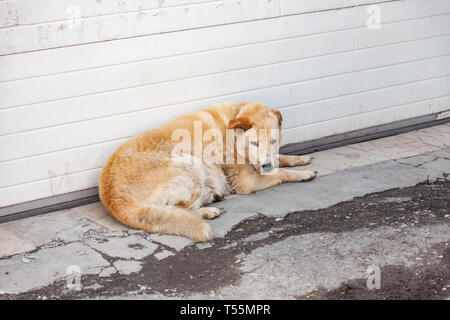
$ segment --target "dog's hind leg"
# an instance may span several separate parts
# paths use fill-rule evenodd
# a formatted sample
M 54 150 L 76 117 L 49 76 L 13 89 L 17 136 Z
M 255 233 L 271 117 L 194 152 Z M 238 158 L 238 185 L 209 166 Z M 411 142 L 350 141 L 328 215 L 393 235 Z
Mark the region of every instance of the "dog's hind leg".
M 257 191 L 273 187 L 280 184 L 289 182 L 293 182 L 308 181 L 313 179 L 317 176 L 317 172 L 308 170 L 302 171 L 282 169 L 282 168 L 277 169 L 271 174 L 262 175 L 256 174 L 253 169 L 249 169 L 250 167 L 245 168 L 240 171 L 239 182 L 235 188 L 235 192 L 238 194 L 248 194 Z

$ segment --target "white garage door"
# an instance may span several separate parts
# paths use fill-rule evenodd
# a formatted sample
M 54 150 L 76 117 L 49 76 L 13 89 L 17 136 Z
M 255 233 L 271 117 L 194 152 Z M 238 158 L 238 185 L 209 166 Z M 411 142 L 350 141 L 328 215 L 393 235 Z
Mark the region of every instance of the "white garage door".
M 446 110 L 450 105 L 450 0 L 300 0 L 129 0 L 2 0 L 0 7 L 0 208 L 35 200 L 96 187 L 102 165 L 115 148 L 132 135 L 163 123 L 177 115 L 202 108 L 218 102 L 247 100 L 263 102 L 282 111 L 284 118 L 284 143 L 301 142 Z

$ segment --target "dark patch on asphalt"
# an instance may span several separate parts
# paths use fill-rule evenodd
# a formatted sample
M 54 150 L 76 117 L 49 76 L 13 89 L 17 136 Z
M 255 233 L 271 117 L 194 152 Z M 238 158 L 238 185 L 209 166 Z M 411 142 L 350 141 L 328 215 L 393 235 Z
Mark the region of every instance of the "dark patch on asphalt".
M 367 279 L 355 279 L 343 284 L 337 289 L 329 291 L 323 288 L 313 291 L 307 295 L 298 297 L 298 299 L 304 299 L 321 300 L 325 299 L 342 300 L 395 300 L 399 299 L 406 300 L 414 300 L 421 299 L 425 300 L 450 299 L 450 248 L 445 248 L 443 256 L 440 263 L 418 266 L 411 268 L 407 268 L 400 266 L 388 266 L 380 267 L 380 289 L 373 288 L 369 290 L 367 287 Z
M 259 216 L 242 222 L 223 238 L 212 240 L 213 247 L 201 250 L 191 245 L 175 255 L 159 261 L 152 255 L 142 260 L 143 267 L 141 272 L 128 275 L 117 274 L 106 278 L 101 278 L 96 275 L 81 276 L 84 289 L 80 292 L 67 290 L 65 281 L 60 281 L 46 287 L 29 292 L 15 295 L 0 295 L 0 299 L 40 299 L 44 297 L 51 299 L 75 299 L 118 296 L 122 295 L 146 293 L 146 294 L 161 293 L 167 296 L 177 296 L 181 294 L 202 293 L 208 294 L 230 284 L 238 285 L 240 280 L 239 260 L 235 257 L 242 253 L 249 254 L 256 248 L 280 241 L 290 236 L 320 232 L 346 232 L 364 228 L 372 229 L 382 226 L 393 226 L 406 229 L 413 227 L 450 222 L 448 210 L 450 206 L 450 182 L 446 180 L 432 183 L 423 183 L 413 187 L 390 190 L 361 197 L 323 209 L 298 212 L 287 215 L 283 220 Z M 417 285 L 417 293 L 421 287 L 424 293 L 420 298 L 429 298 L 427 289 L 432 287 L 432 278 L 423 278 Z M 398 268 L 398 273 L 404 280 L 415 276 L 412 270 L 392 266 L 387 268 Z M 261 232 L 268 232 L 268 237 L 255 241 L 245 241 L 245 238 Z M 435 271 L 436 277 L 443 266 L 439 266 Z M 392 277 L 392 287 L 393 297 L 395 278 Z M 448 273 L 441 273 L 444 278 L 448 281 Z M 96 284 L 97 289 L 85 289 Z M 444 266 L 448 268 L 449 263 L 446 259 Z M 327 296 L 323 293 L 322 298 L 332 298 Z M 386 297 L 391 296 L 385 292 Z
M 145 247 L 141 244 L 137 243 L 133 244 L 129 244 L 128 247 L 133 249 L 140 250 L 138 249 L 142 249 Z

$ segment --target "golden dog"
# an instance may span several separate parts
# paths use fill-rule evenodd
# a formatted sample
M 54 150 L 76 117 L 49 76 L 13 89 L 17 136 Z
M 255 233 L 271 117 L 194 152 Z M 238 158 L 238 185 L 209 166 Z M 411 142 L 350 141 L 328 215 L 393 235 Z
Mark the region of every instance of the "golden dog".
M 296 156 L 278 155 L 281 136 L 273 133 L 280 132 L 282 119 L 280 112 L 261 104 L 244 102 L 242 103 L 225 103 L 179 117 L 160 127 L 141 133 L 124 143 L 108 160 L 102 171 L 99 184 L 100 199 L 109 213 L 125 225 L 153 233 L 181 235 L 200 242 L 210 241 L 212 235 L 210 225 L 203 219 L 211 219 L 220 215 L 220 209 L 202 206 L 221 199 L 229 193 L 247 194 L 288 182 L 312 180 L 318 172 L 289 170 L 278 168 L 277 161 L 280 167 L 307 165 L 311 160 L 310 156 Z M 216 146 L 212 154 L 223 163 L 204 161 L 194 153 L 198 151 L 195 146 L 199 139 L 198 129 L 206 133 L 210 129 L 228 138 L 230 131 L 235 134 L 236 138 L 221 144 L 216 134 L 211 136 L 205 148 Z M 174 160 L 173 150 L 180 144 L 173 134 L 181 129 L 186 132 L 190 143 L 194 144 L 194 151 L 188 150 L 181 154 L 191 163 Z M 253 162 L 249 161 L 252 146 L 263 149 Z M 241 136 L 247 141 L 243 150 L 238 150 L 238 142 Z M 245 134 L 253 130 L 261 133 L 253 136 Z M 202 144 L 208 139 L 200 136 Z

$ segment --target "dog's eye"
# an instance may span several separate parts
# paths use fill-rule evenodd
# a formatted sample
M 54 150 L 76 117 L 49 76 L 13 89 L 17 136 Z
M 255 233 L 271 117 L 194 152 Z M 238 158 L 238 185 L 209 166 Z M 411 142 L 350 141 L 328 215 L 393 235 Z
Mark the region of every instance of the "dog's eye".
M 274 144 L 278 141 L 276 139 L 272 139 L 270 142 L 270 144 Z
M 257 147 L 259 145 L 258 142 L 252 141 L 251 140 L 250 144 Z

